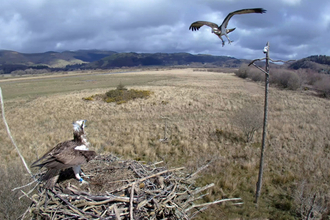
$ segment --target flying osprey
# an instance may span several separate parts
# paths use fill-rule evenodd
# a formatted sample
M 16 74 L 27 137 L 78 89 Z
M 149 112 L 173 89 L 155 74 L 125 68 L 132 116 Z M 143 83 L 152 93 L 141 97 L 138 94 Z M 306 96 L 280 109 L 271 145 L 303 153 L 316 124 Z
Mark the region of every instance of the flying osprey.
M 80 174 L 85 175 L 81 170 L 80 165 L 86 163 L 91 160 L 96 156 L 96 152 L 88 149 L 89 145 L 90 145 L 86 138 L 84 131 L 86 120 L 79 120 L 73 123 L 73 129 L 74 139 L 57 144 L 54 148 L 49 151 L 39 159 L 32 164 L 31 167 L 44 167 L 48 169 L 46 173 L 41 180 L 46 181 L 45 188 L 49 189 L 53 188 L 58 179 L 60 171 L 72 167 L 76 178 L 82 183 L 88 183 L 81 178 Z
M 253 8 L 251 9 L 243 9 L 232 12 L 228 14 L 220 26 L 212 22 L 204 21 L 197 21 L 191 24 L 191 25 L 189 28 L 189 30 L 196 31 L 198 30 L 204 25 L 208 26 L 212 28 L 212 33 L 216 34 L 222 41 L 222 46 L 226 45 L 225 44 L 225 43 L 221 36 L 225 35 L 228 40 L 228 42 L 230 45 L 232 41 L 229 38 L 227 34 L 235 30 L 237 28 L 227 29 L 228 23 L 232 16 L 233 16 L 236 14 L 240 14 L 257 13 L 261 13 L 261 14 L 266 12 L 266 10 L 262 8 Z

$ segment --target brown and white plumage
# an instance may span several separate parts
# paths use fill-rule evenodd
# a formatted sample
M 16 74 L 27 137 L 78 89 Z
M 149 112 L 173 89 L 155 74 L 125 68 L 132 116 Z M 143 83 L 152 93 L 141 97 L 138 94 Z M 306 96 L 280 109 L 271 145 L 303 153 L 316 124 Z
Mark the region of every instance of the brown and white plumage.
M 86 182 L 80 176 L 81 170 L 79 165 L 86 163 L 92 159 L 96 156 L 96 152 L 88 150 L 89 144 L 85 136 L 84 129 L 86 120 L 80 120 L 73 123 L 73 129 L 74 139 L 57 144 L 57 145 L 32 164 L 31 167 L 43 167 L 47 168 L 47 172 L 41 179 L 42 181 L 46 181 L 45 188 L 53 188 L 58 179 L 60 171 L 72 167 L 76 178 L 82 183 Z
M 229 38 L 227 34 L 235 30 L 237 28 L 227 29 L 228 23 L 231 18 L 232 17 L 237 14 L 259 13 L 261 13 L 261 14 L 266 12 L 266 10 L 262 8 L 253 8 L 251 9 L 243 9 L 239 10 L 229 13 L 223 21 L 221 25 L 219 26 L 215 23 L 207 21 L 197 21 L 191 24 L 189 28 L 189 30 L 196 31 L 198 30 L 204 25 L 208 26 L 212 28 L 212 33 L 216 34 L 222 41 L 222 43 L 223 47 L 225 43 L 221 36 L 225 35 L 228 40 L 229 44 L 232 42 Z

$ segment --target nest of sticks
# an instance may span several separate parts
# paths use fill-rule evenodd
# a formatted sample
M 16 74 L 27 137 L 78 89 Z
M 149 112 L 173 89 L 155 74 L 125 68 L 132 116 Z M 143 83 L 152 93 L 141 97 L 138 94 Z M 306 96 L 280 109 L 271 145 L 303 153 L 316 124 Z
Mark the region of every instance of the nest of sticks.
M 89 184 L 80 185 L 73 175 L 72 170 L 67 170 L 61 173 L 59 181 L 53 189 L 49 190 L 44 189 L 42 183 L 39 183 L 37 187 L 37 193 L 28 197 L 33 201 L 25 214 L 30 213 L 31 219 L 191 219 L 211 205 L 228 201 L 241 203 L 239 198 L 223 199 L 207 203 L 202 203 L 202 198 L 207 195 L 206 191 L 215 185 L 213 183 L 202 187 L 193 186 L 198 173 L 208 165 L 203 166 L 193 174 L 187 174 L 183 172 L 184 167 L 171 169 L 160 166 L 163 162 L 159 162 L 152 164 L 146 164 L 133 160 L 122 160 L 112 155 L 102 155 L 97 157 L 83 167 L 84 173 L 90 176 L 87 180 Z

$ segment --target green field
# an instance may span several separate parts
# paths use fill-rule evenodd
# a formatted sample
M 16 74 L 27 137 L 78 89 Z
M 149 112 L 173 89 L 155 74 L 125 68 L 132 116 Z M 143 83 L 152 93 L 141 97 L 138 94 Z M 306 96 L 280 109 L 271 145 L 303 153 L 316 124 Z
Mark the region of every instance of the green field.
M 10 78 L 2 80 L 0 79 L 0 87 L 2 88 L 5 98 L 8 99 L 20 97 L 36 97 L 44 95 L 49 95 L 59 93 L 63 93 L 75 91 L 80 91 L 86 89 L 108 88 L 115 87 L 121 83 L 127 86 L 133 86 L 146 85 L 155 81 L 166 80 L 169 76 L 151 73 L 147 74 L 129 74 L 129 72 L 122 73 L 95 73 L 78 75 L 76 74 L 62 74 L 42 76 L 15 78 Z M 124 73 L 126 77 L 122 77 Z M 173 79 L 173 76 L 169 77 Z

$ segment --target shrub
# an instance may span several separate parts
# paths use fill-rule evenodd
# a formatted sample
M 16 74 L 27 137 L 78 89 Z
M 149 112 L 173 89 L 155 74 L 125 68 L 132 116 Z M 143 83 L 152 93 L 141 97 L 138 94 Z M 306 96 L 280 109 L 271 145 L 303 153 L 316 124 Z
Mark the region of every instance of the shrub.
M 301 82 L 302 84 L 313 85 L 318 81 L 322 79 L 322 74 L 319 73 L 313 70 L 309 69 L 300 69 L 298 70 L 297 71 L 299 78 L 300 76 Z
M 233 132 L 226 130 L 220 129 L 216 129 L 216 131 L 214 133 L 215 137 L 220 143 L 224 140 L 228 141 L 229 140 L 234 143 L 247 141 L 242 137 L 243 136 L 238 135 Z
M 110 90 L 104 94 L 107 96 L 104 98 L 109 98 L 116 99 L 116 98 L 120 99 L 120 97 L 122 97 L 124 92 L 122 91 L 124 90 L 120 90 L 116 89 L 114 90 Z
M 82 99 L 86 101 L 93 101 L 94 100 L 94 96 L 89 96 L 91 97 L 83 97 Z
M 251 142 L 253 139 L 255 132 L 261 128 L 262 128 L 263 124 L 263 112 L 261 106 L 257 105 L 248 104 L 236 112 L 233 118 L 233 124 L 237 127 L 241 129 L 246 139 L 246 142 Z
M 302 80 L 301 77 L 305 76 L 308 77 L 304 74 L 302 74 L 298 75 L 295 71 L 287 70 L 280 68 L 273 68 L 270 72 L 270 83 L 273 84 L 277 85 L 283 88 L 286 88 L 292 90 L 296 90 L 300 88 L 302 84 Z M 254 67 L 249 67 L 246 65 L 242 65 L 235 73 L 238 77 L 243 78 L 248 78 L 254 81 L 264 81 L 265 77 L 265 73 L 264 73 L 256 68 L 252 69 Z
M 109 90 L 108 93 L 107 91 L 103 100 L 106 102 L 115 102 L 118 104 L 126 103 L 127 101 L 132 100 L 139 98 L 145 98 L 150 96 L 151 92 L 147 90 L 137 90 L 133 89 L 129 90 L 121 89 L 118 89 L 114 90 Z
M 151 94 L 151 92 L 147 90 L 138 90 L 132 89 L 130 90 L 126 88 L 120 83 L 115 90 L 110 90 L 107 92 L 106 92 L 104 97 L 103 100 L 108 103 L 112 102 L 116 102 L 117 104 L 121 104 L 125 103 L 130 100 L 133 100 L 139 98 L 145 98 L 150 96 Z
M 265 74 L 262 72 L 258 70 L 256 71 L 251 71 L 249 74 L 249 78 L 253 79 L 252 80 L 257 82 L 258 81 L 264 81 L 265 79 Z
M 11 74 L 16 76 L 17 75 L 21 76 L 22 75 L 26 74 L 24 70 L 14 70 L 16 71 L 12 71 Z
M 321 80 L 317 81 L 314 86 L 316 90 L 320 93 L 322 97 L 329 98 L 330 98 L 330 77 L 328 75 L 324 75 Z
M 286 88 L 292 90 L 297 90 L 301 85 L 301 80 L 297 73 L 296 73 L 293 71 L 286 70 L 280 69 L 278 69 L 271 72 L 270 73 L 270 83 L 273 83 L 283 88 Z
M 316 185 L 308 183 L 306 180 L 302 180 L 304 181 L 298 182 L 295 192 L 294 197 L 294 201 L 297 208 L 297 212 L 301 217 L 301 219 L 323 219 L 321 215 L 328 213 L 329 199 L 328 190 L 330 189 L 326 186 L 327 187 L 316 187 L 314 186 Z
M 126 88 L 120 83 L 117 87 L 116 89 L 107 91 L 105 94 L 98 94 L 87 97 L 81 98 L 85 101 L 102 100 L 105 102 L 109 103 L 114 102 L 117 104 L 121 104 L 125 103 L 130 100 L 133 100 L 139 98 L 146 98 L 150 96 L 151 95 L 151 91 L 147 90 L 137 90 L 133 89 L 129 90 Z
M 301 86 L 301 80 L 297 73 L 293 72 L 292 71 L 289 75 L 287 84 L 287 88 L 291 90 L 296 90 L 300 88 Z
M 235 73 L 235 75 L 239 77 L 244 79 L 248 77 L 248 66 L 246 65 L 242 65 Z
M 124 85 L 120 82 L 120 83 L 117 87 L 116 89 L 119 90 L 127 90 Z
M 235 73 L 238 77 L 243 78 L 243 79 L 248 78 L 254 81 L 264 81 L 265 77 L 265 74 L 259 70 L 253 67 L 249 67 L 248 65 L 242 65 Z

